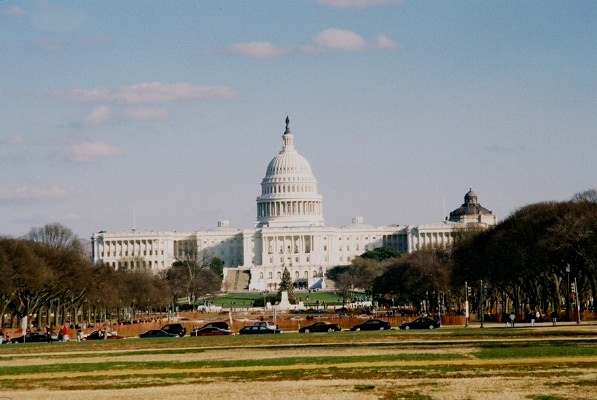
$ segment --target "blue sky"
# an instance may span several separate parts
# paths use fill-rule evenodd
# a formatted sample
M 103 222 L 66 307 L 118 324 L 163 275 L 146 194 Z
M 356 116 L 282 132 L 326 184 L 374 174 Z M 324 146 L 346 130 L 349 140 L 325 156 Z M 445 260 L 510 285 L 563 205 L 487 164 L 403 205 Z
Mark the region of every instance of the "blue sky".
M 114 0 L 92 1 L 2 1 L 0 12 L 0 234 L 18 236 L 46 223 L 61 222 L 84 238 L 99 230 L 118 231 L 136 229 L 189 231 L 211 228 L 222 218 L 239 228 L 251 228 L 256 218 L 256 200 L 267 164 L 281 150 L 284 121 L 288 114 L 297 150 L 310 162 L 320 187 L 327 226 L 341 226 L 357 215 L 374 225 L 435 223 L 461 204 L 471 185 L 482 204 L 502 218 L 526 204 L 550 200 L 566 200 L 578 192 L 597 187 L 597 3 L 593 1 L 454 1 L 444 0 L 180 1 Z

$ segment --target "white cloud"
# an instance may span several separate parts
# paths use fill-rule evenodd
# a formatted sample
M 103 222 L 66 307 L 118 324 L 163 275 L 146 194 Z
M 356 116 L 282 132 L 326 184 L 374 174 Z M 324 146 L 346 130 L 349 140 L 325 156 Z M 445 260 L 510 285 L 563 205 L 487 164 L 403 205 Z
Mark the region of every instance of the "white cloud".
M 24 200 L 31 201 L 40 201 L 64 198 L 67 195 L 66 190 L 58 186 L 34 187 L 27 186 L 14 189 L 9 189 L 4 187 L 0 187 L 0 202 L 4 202 Z
M 319 33 L 312 37 L 312 42 L 318 49 L 332 49 L 354 51 L 363 49 L 367 46 L 367 42 L 359 35 L 351 31 L 339 29 L 335 29 L 327 29 Z
M 229 47 L 229 51 L 246 55 L 257 58 L 270 57 L 275 57 L 283 54 L 284 52 L 280 49 L 276 47 L 270 42 L 244 42 L 242 43 L 235 44 Z
M 129 108 L 124 111 L 124 115 L 129 118 L 135 119 L 139 119 L 160 120 L 165 119 L 169 116 L 169 112 L 164 109 L 156 107 L 137 107 L 135 108 Z
M 65 151 L 65 157 L 72 161 L 83 163 L 95 162 L 101 158 L 120 156 L 123 152 L 117 147 L 105 143 L 95 142 L 93 143 L 83 143 L 72 146 Z
M 26 10 L 20 7 L 16 6 L 11 6 L 13 7 L 9 7 L 3 8 L 1 12 L 6 15 L 20 17 L 25 16 L 28 14 Z
M 387 49 L 392 49 L 397 47 L 398 46 L 396 42 L 385 35 L 381 34 L 383 35 L 379 35 L 376 39 L 376 44 L 378 48 Z
M 93 108 L 89 114 L 83 119 L 84 124 L 89 125 L 100 125 L 110 121 L 112 117 L 112 113 L 109 107 L 105 106 L 99 106 Z
M 193 100 L 211 98 L 233 98 L 238 96 L 236 90 L 228 86 L 216 86 L 194 85 L 186 83 L 169 84 L 165 84 L 157 82 L 149 82 L 112 89 L 104 89 L 100 88 L 90 89 L 75 89 L 68 91 L 61 91 L 55 92 L 56 96 L 77 102 L 85 103 L 100 102 L 130 104 L 138 104 L 164 102 L 170 102 L 184 100 Z
M 343 8 L 361 8 L 379 6 L 388 4 L 391 5 L 397 5 L 401 3 L 401 0 L 319 0 L 319 3 L 329 6 Z

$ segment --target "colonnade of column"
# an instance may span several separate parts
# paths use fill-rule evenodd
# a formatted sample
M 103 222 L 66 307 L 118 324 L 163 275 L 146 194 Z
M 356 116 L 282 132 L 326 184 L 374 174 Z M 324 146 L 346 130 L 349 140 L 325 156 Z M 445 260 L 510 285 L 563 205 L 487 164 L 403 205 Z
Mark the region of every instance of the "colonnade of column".
M 267 217 L 287 216 L 302 215 L 321 215 L 322 213 L 321 201 L 305 201 L 298 200 L 294 201 L 272 201 L 260 203 L 258 205 L 258 218 Z
M 440 248 L 445 248 L 452 244 L 453 238 L 451 232 L 418 232 L 415 234 L 411 233 L 414 231 L 409 231 L 408 238 L 408 252 L 410 252 L 421 249 L 429 247 Z
M 163 249 L 160 245 L 160 241 L 152 239 L 148 240 L 142 239 L 140 240 L 108 240 L 97 242 L 98 248 L 98 253 L 101 258 L 138 256 L 158 256 Z
M 267 236 L 263 238 L 264 244 L 263 251 L 268 254 L 287 254 L 291 253 L 296 254 L 307 254 L 312 252 L 313 239 L 313 235 L 292 235 L 290 236 Z

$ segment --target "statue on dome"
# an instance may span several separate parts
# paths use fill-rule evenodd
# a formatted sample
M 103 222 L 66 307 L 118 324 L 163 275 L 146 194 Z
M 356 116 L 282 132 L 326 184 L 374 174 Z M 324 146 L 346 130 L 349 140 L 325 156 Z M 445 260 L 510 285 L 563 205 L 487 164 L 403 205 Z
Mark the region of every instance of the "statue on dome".
M 285 121 L 286 123 L 286 130 L 290 129 L 289 128 L 289 117 L 287 116 Z

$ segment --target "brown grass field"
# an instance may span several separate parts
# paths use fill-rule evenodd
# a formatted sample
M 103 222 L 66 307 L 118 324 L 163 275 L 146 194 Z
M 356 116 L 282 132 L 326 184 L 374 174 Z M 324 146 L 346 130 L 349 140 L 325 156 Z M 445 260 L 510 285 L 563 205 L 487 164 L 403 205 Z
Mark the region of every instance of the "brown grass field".
M 597 399 L 597 325 L 584 323 L 579 326 L 569 325 L 508 329 L 496 326 L 484 328 L 443 328 L 432 331 L 339 332 L 331 334 L 307 334 L 289 333 L 270 335 L 148 340 L 131 338 L 117 341 L 0 345 L 0 400 L 41 399 L 210 399 L 227 400 L 256 399 L 503 399 Z

